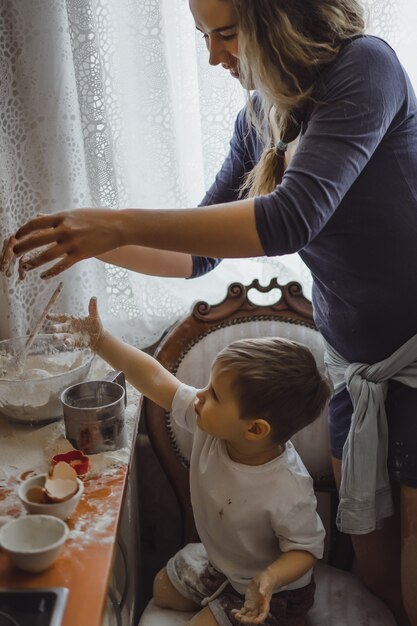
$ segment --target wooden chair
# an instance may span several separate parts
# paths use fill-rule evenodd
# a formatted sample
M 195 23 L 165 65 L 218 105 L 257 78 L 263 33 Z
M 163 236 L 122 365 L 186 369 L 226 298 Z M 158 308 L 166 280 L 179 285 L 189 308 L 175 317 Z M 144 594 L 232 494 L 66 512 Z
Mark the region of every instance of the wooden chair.
M 211 364 L 216 354 L 224 347 L 236 339 L 271 336 L 280 336 L 303 342 L 312 350 L 320 368 L 323 368 L 323 347 L 321 337 L 314 326 L 311 303 L 303 296 L 301 286 L 294 281 L 282 287 L 274 278 L 266 288 L 256 280 L 247 286 L 237 283 L 231 285 L 224 300 L 215 306 L 199 301 L 188 316 L 176 324 L 161 342 L 155 354 L 156 358 L 182 381 L 201 388 L 208 382 Z M 318 501 L 318 508 L 327 532 L 324 560 L 317 564 L 315 571 L 317 587 L 315 603 L 306 620 L 306 626 L 395 626 L 395 622 L 386 606 L 365 588 L 350 570 L 352 563 L 352 552 L 349 537 L 338 532 L 334 523 L 338 499 L 332 475 L 326 412 L 312 424 L 294 436 L 292 441 L 313 478 Z M 189 434 L 175 426 L 169 414 L 149 400 L 145 400 L 142 410 L 152 447 L 177 496 L 182 518 L 181 545 L 198 540 L 195 528 L 190 500 L 188 474 L 191 443 Z M 193 614 L 169 611 L 156 607 L 151 599 L 142 615 L 139 626 L 184 626 Z M 272 303 L 256 305 L 254 301 L 262 293 Z

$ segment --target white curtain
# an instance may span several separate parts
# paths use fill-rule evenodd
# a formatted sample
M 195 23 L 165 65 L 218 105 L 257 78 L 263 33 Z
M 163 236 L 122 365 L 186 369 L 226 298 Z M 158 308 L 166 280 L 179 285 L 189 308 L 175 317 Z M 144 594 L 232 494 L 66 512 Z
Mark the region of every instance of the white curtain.
M 225 156 L 236 112 L 245 103 L 242 89 L 222 69 L 209 67 L 204 43 L 195 31 L 187 0 L 0 0 L 0 234 L 3 238 L 35 214 L 85 206 L 168 208 L 194 206 L 199 202 Z M 195 280 L 161 279 L 135 274 L 90 259 L 63 274 L 65 288 L 56 310 L 84 313 L 90 296 L 96 293 L 106 326 L 133 343 L 143 346 L 152 344 L 196 300 L 220 301 L 229 282 L 246 282 L 258 276 L 265 285 L 274 274 L 284 283 L 293 279 L 300 280 L 309 296 L 311 281 L 308 272 L 296 256 L 263 260 L 225 261 L 211 274 Z M 27 333 L 59 279 L 46 282 L 39 280 L 39 272 L 31 272 L 23 282 L 1 277 L 0 338 Z M 417 43 L 411 26 L 417 23 L 416 0 L 369 0 L 370 30 L 391 42 L 417 84 Z

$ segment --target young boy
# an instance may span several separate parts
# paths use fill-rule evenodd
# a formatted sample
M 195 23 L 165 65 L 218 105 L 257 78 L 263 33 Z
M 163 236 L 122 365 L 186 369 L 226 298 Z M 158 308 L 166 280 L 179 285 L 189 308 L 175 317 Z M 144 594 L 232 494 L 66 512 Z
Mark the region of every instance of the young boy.
M 204 389 L 198 390 L 182 383 L 150 356 L 118 340 L 103 329 L 98 313 L 96 299 L 91 298 L 88 318 L 76 318 L 64 315 L 50 315 L 48 319 L 59 323 L 53 328 L 68 345 L 89 346 L 117 370 L 123 370 L 128 381 L 145 395 L 172 413 L 174 420 L 194 435 L 190 463 L 190 490 L 196 526 L 202 543 L 188 545 L 173 557 L 155 578 L 154 597 L 157 605 L 178 610 L 200 610 L 189 624 L 193 626 L 228 626 L 242 623 L 275 626 L 299 626 L 312 605 L 315 588 L 312 573 L 315 562 L 323 553 L 324 529 L 316 510 L 316 502 L 311 479 L 289 438 L 320 415 L 330 396 L 330 386 L 318 370 L 312 353 L 302 344 L 278 338 L 271 338 L 236 341 L 219 353 L 212 366 L 210 381 Z

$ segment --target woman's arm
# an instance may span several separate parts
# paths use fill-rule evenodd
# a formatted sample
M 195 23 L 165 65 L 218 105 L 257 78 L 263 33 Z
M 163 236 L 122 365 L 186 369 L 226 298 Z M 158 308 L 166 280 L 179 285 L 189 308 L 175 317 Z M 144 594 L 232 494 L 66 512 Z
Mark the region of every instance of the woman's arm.
M 121 246 L 136 245 L 176 252 L 226 258 L 261 256 L 264 252 L 256 230 L 253 198 L 219 205 L 192 209 L 166 210 L 128 209 L 115 212 L 109 209 L 81 209 L 33 218 L 16 232 L 15 238 L 17 242 L 13 247 L 13 252 L 19 256 L 44 246 L 48 247 L 30 258 L 23 266 L 24 272 L 50 262 L 56 263 L 41 275 L 42 279 L 55 276 L 83 259 L 99 256 Z
M 262 255 L 263 251 L 256 230 L 253 199 L 246 199 L 228 203 L 191 209 L 175 210 L 123 210 L 123 226 L 119 231 L 120 236 L 125 238 L 126 243 L 138 242 L 149 247 L 160 247 L 166 250 L 180 251 L 214 257 L 233 258 L 257 256 Z
M 172 252 L 143 247 L 143 246 L 132 245 L 130 246 L 123 246 L 97 256 L 98 260 L 133 271 L 155 276 L 170 277 L 188 278 L 192 275 L 193 265 L 191 255 L 176 252 Z

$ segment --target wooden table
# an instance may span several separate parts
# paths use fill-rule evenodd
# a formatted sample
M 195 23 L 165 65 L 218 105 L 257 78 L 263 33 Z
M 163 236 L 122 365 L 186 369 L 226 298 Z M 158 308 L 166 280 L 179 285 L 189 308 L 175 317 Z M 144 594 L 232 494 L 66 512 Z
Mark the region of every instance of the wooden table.
M 19 570 L 12 565 L 8 556 L 0 550 L 0 588 L 27 588 L 68 587 L 69 593 L 62 626 L 101 626 L 111 572 L 113 564 L 115 543 L 118 531 L 124 498 L 127 488 L 130 462 L 125 465 L 116 467 L 107 467 L 100 473 L 84 479 L 85 490 L 77 509 L 67 521 L 70 531 L 70 535 L 57 561 L 45 572 L 38 574 L 30 574 Z M 19 482 L 19 475 L 9 477 L 7 487 L 0 487 L 0 515 L 3 521 L 25 514 L 23 507 L 17 496 L 17 489 Z M 131 436 L 130 444 L 132 460 L 138 422 L 138 417 Z M 6 443 L 1 436 L 1 422 L 0 425 L 0 460 Z M 140 402 L 136 414 L 139 414 Z

